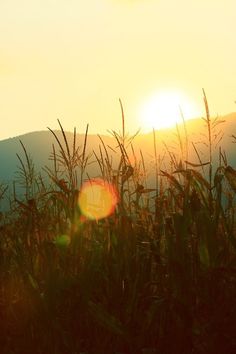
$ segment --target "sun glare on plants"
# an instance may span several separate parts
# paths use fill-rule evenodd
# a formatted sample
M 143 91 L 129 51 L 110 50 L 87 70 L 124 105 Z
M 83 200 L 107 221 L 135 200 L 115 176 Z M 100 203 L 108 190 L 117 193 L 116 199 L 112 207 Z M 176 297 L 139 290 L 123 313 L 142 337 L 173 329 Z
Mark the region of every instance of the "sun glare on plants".
M 95 179 L 85 182 L 81 189 L 78 202 L 83 215 L 90 219 L 97 220 L 104 218 L 110 215 L 114 212 L 116 205 L 118 201 L 118 193 L 115 187 L 111 184 L 101 179 Z
M 183 121 L 181 114 L 181 110 L 185 120 L 195 118 L 199 115 L 199 111 L 194 103 L 187 96 L 182 93 L 176 92 L 164 91 L 156 94 L 151 97 L 141 106 L 140 113 L 140 120 L 141 128 L 146 131 L 149 131 L 153 129 L 162 129 L 175 127 L 175 125 Z

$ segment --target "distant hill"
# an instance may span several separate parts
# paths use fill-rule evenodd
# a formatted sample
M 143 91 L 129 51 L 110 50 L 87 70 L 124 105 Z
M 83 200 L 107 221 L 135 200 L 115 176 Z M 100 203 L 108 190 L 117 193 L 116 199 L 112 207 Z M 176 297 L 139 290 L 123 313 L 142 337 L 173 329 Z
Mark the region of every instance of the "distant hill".
M 228 163 L 236 167 L 236 159 L 235 148 L 236 138 L 231 137 L 236 134 L 236 113 L 232 113 L 225 116 L 219 117 L 217 119 L 213 118 L 212 121 L 216 123 L 215 127 L 213 130 L 212 135 L 216 138 L 213 142 L 213 151 L 215 160 L 218 160 L 219 149 L 221 146 L 221 152 L 225 151 L 228 159 Z M 188 137 L 189 154 L 189 158 L 193 162 L 197 162 L 197 157 L 194 151 L 192 142 L 198 150 L 200 156 L 206 160 L 208 151 L 207 147 L 208 141 L 208 133 L 205 121 L 202 119 L 193 119 L 185 122 L 185 125 Z M 161 153 L 166 152 L 166 148 L 175 153 L 177 153 L 179 149 L 177 129 L 166 129 L 164 130 L 156 131 L 156 138 L 160 154 Z M 147 152 L 153 151 L 153 142 L 152 133 L 137 136 L 136 143 L 142 147 Z M 182 139 L 184 142 L 184 136 L 185 130 L 182 123 L 178 127 Z
M 24 161 L 24 153 L 20 141 L 23 143 L 37 170 L 41 170 L 46 165 L 50 167 L 52 163 L 49 159 L 52 152 L 52 144 L 57 148 L 58 146 L 54 136 L 50 131 L 38 131 L 0 141 L 0 182 L 10 183 L 17 178 L 17 171 L 20 164 L 16 154 L 18 154 Z M 214 148 L 215 164 L 218 158 L 219 146 L 225 151 L 228 159 L 228 164 L 234 167 L 236 166 L 236 158 L 234 140 L 231 135 L 236 135 L 236 113 L 232 113 L 218 119 L 226 122 L 216 125 L 215 134 L 222 132 L 224 136 L 215 150 Z M 188 133 L 188 141 L 190 154 L 188 158 L 192 162 L 199 163 L 193 148 L 192 141 L 195 145 L 203 161 L 207 161 L 207 146 L 203 143 L 207 143 L 207 131 L 205 123 L 202 119 L 186 120 L 186 129 Z M 167 149 L 171 152 L 178 153 L 179 147 L 176 129 L 166 129 L 164 130 L 156 131 L 157 152 L 159 156 L 167 155 L 163 163 L 167 165 L 169 156 Z M 137 159 L 141 158 L 140 151 L 141 149 L 147 168 L 153 164 L 154 154 L 153 133 L 145 134 L 139 133 L 132 141 L 134 151 Z M 117 168 L 118 161 L 120 156 L 117 142 L 115 138 L 111 136 L 102 136 L 102 139 L 107 148 L 109 155 L 113 155 L 113 169 Z M 99 156 L 99 145 L 103 150 L 101 141 L 97 135 L 88 135 L 87 140 L 87 154 L 92 154 L 93 150 Z M 92 163 L 96 159 L 92 155 L 89 160 L 91 163 L 88 168 L 88 172 L 91 177 L 98 176 L 100 173 L 97 163 Z M 81 153 L 85 138 L 83 134 L 77 134 L 77 143 L 81 148 Z M 70 147 L 72 147 L 73 137 L 73 133 L 67 132 L 66 134 Z M 184 129 L 183 125 L 179 125 L 179 132 L 184 142 Z M 127 138 L 127 150 L 132 158 L 133 153 Z M 64 146 L 62 134 L 59 130 L 55 132 Z M 117 153 L 112 152 L 113 148 Z
M 43 167 L 52 165 L 50 158 L 53 150 L 52 149 L 53 143 L 57 150 L 58 145 L 53 135 L 50 131 L 40 131 L 38 132 L 33 132 L 12 138 L 0 141 L 0 181 L 9 182 L 16 178 L 18 168 L 20 164 L 17 154 L 25 161 L 24 152 L 22 147 L 20 141 L 24 144 L 27 152 L 32 159 L 37 169 L 39 170 Z M 94 135 L 89 135 L 87 141 L 87 151 L 91 153 L 94 148 L 96 151 L 99 144 L 99 137 Z M 77 134 L 77 143 L 82 149 L 84 141 L 84 134 Z M 72 147 L 73 141 L 73 134 L 70 132 L 66 132 L 66 136 L 70 147 Z M 55 131 L 62 144 L 64 148 L 65 146 L 62 135 L 60 131 Z M 113 139 L 107 136 L 103 137 L 107 144 Z

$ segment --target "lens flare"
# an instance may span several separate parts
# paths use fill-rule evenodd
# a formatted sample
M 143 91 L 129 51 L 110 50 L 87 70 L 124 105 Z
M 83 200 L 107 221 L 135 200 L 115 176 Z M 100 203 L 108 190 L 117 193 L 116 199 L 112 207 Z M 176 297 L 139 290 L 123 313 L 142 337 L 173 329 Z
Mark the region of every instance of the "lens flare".
M 53 242 L 54 242 L 54 243 L 57 247 L 62 249 L 67 247 L 68 245 L 69 247 L 70 241 L 71 241 L 69 236 L 65 234 L 64 235 L 60 235 L 55 238 Z
M 114 212 L 116 205 L 118 201 L 118 194 L 117 190 L 114 185 L 104 180 L 100 179 L 93 179 L 84 183 L 81 189 L 78 200 L 79 206 L 83 215 L 90 219 L 97 220 L 104 218 L 110 215 Z

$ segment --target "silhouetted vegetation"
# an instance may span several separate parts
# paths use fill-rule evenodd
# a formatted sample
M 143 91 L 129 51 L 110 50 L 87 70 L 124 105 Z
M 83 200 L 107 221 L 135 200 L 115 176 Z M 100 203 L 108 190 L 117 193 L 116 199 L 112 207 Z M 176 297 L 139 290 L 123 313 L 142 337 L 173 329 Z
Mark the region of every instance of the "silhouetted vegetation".
M 113 214 L 101 220 L 91 220 L 82 215 L 78 200 L 82 184 L 87 178 L 86 167 L 91 161 L 86 148 L 88 128 L 81 147 L 77 145 L 76 132 L 71 147 L 60 123 L 62 140 L 54 131 L 55 142 L 52 151 L 53 168 L 45 168 L 50 184 L 35 170 L 34 165 L 22 142 L 23 156 L 19 156 L 18 184 L 22 186 L 24 198 L 18 198 L 17 193 L 12 196 L 10 210 L 0 214 L 0 346 L 2 354 L 106 354 L 173 354 L 210 354 L 223 353 L 232 354 L 236 352 L 236 232 L 235 215 L 236 171 L 227 164 L 227 155 L 220 151 L 217 169 L 212 170 L 212 150 L 215 134 L 219 122 L 210 118 L 207 100 L 204 93 L 208 155 L 202 160 L 194 145 L 198 162 L 189 161 L 187 130 L 183 139 L 179 135 L 180 159 L 167 149 L 170 159 L 168 168 L 162 169 L 154 131 L 155 187 L 150 188 L 146 179 L 148 172 L 143 158 L 137 158 L 133 145 L 136 137 L 126 137 L 124 115 L 121 134 L 112 132 L 117 144 L 115 153 L 119 155 L 119 164 L 113 167 L 112 149 L 105 145 L 101 137 L 100 154 L 93 155 L 101 171 L 100 177 L 114 185 L 119 193 L 119 201 Z M 7 187 L 0 184 L 0 199 L 4 196 Z

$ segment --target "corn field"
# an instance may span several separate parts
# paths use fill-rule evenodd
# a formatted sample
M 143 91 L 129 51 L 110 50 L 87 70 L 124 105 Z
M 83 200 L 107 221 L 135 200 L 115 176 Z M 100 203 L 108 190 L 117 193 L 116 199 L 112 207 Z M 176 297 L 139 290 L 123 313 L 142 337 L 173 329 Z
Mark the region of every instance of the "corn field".
M 236 352 L 236 229 L 235 218 L 236 170 L 227 163 L 227 153 L 220 152 L 217 166 L 213 169 L 212 158 L 214 142 L 214 133 L 218 123 L 211 118 L 206 97 L 204 92 L 206 115 L 207 154 L 202 161 L 196 148 L 197 163 L 189 160 L 187 131 L 184 138 L 179 137 L 180 158 L 176 158 L 169 150 L 169 166 L 163 168 L 156 144 L 156 137 L 153 131 L 153 148 L 155 185 L 149 186 L 146 177 L 148 173 L 144 158 L 135 155 L 135 137 L 126 136 L 124 114 L 122 108 L 122 133 L 112 132 L 120 162 L 115 167 L 112 158 L 112 150 L 100 139 L 100 153 L 91 155 L 87 152 L 88 126 L 82 144 L 78 146 L 75 132 L 72 146 L 68 144 L 66 134 L 60 122 L 61 138 L 51 129 L 55 141 L 50 158 L 54 167 L 44 169 L 47 181 L 36 170 L 28 152 L 22 142 L 22 156 L 18 155 L 19 163 L 18 182 L 24 192 L 21 198 L 14 191 L 10 200 L 10 209 L 0 214 L 0 346 L 2 354 L 175 354 L 232 354 Z M 84 183 L 93 185 L 96 180 L 87 174 L 86 169 L 92 158 L 100 169 L 99 185 L 103 189 L 112 185 L 112 198 L 106 197 L 107 203 L 112 203 L 112 207 L 100 218 L 99 204 L 89 208 L 81 202 Z M 8 186 L 0 184 L 0 199 L 4 198 Z

